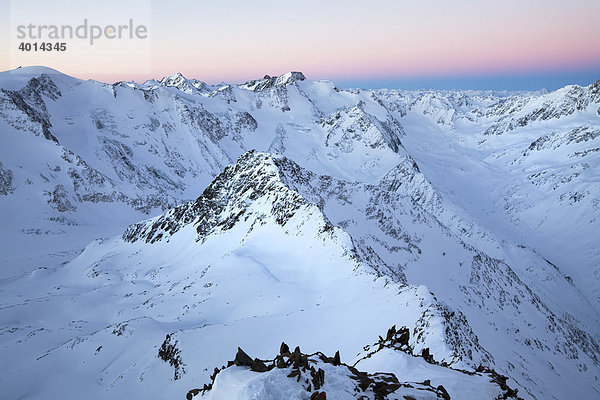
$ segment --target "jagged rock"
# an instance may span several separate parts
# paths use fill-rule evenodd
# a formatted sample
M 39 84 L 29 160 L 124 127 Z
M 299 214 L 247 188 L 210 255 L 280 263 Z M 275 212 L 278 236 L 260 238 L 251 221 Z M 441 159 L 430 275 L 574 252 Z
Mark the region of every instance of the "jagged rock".
M 251 370 L 257 372 L 265 372 L 269 370 L 269 369 L 264 363 L 264 362 L 256 358 L 255 358 L 252 363 L 251 366 Z
M 435 362 L 434 358 L 433 357 L 430 353 L 430 349 L 428 348 L 424 348 L 422 351 L 422 355 L 423 359 L 429 363 L 434 364 Z
M 234 365 L 252 367 L 254 362 L 252 358 L 245 353 L 239 346 L 234 360 L 233 361 Z
M 336 351 L 335 356 L 334 354 L 333 362 L 332 360 L 333 365 L 338 366 L 341 364 L 340 355 L 339 351 Z
M 444 387 L 445 386 L 440 385 L 436 388 L 438 392 L 444 400 L 449 400 L 451 399 L 450 396 Z
M 312 383 L 315 390 L 317 390 L 324 384 L 325 380 L 325 375 L 324 371 L 320 368 L 317 370 L 314 369 L 314 367 L 311 367 L 310 372 L 312 379 Z
M 191 400 L 201 392 L 201 389 L 193 389 L 187 392 L 186 397 L 187 400 Z

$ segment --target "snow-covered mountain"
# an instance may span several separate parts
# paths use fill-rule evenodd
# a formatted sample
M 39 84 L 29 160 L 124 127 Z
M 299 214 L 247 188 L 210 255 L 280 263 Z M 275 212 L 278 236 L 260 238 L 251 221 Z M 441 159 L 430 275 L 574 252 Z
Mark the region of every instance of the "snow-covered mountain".
M 0 207 L 2 242 L 0 281 L 0 340 L 4 370 L 0 378 L 8 398 L 55 398 L 68 394 L 91 397 L 162 397 L 205 396 L 209 398 L 317 398 L 323 390 L 329 398 L 460 398 L 594 399 L 600 394 L 600 219 L 600 81 L 587 87 L 571 86 L 549 93 L 502 93 L 463 91 L 342 90 L 328 81 L 311 81 L 298 71 L 239 84 L 210 85 L 178 74 L 158 80 L 110 84 L 75 79 L 43 66 L 0 72 Z M 238 362 L 223 370 L 239 346 L 261 363 Z M 289 352 L 273 358 L 282 341 L 300 346 L 308 355 Z M 339 350 L 344 364 L 326 357 Z M 213 382 L 208 391 L 192 390 Z

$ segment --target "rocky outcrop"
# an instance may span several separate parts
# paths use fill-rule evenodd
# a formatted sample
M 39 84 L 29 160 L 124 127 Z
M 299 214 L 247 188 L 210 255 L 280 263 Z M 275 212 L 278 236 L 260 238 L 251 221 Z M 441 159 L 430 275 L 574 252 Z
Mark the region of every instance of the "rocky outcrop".
M 220 377 L 235 368 L 245 369 L 257 374 L 264 374 L 265 378 L 273 382 L 278 382 L 276 386 L 271 385 L 264 387 L 262 394 L 276 398 L 279 393 L 289 393 L 290 388 L 298 387 L 306 393 L 305 398 L 313 400 L 327 398 L 327 392 L 331 396 L 347 395 L 352 398 L 381 400 L 402 398 L 407 399 L 439 399 L 450 400 L 451 396 L 443 385 L 432 385 L 433 379 L 427 379 L 421 382 L 403 381 L 394 374 L 385 372 L 371 373 L 359 371 L 356 367 L 342 362 L 338 351 L 332 358 L 322 353 L 303 354 L 298 346 L 292 352 L 287 344 L 283 341 L 278 355 L 273 359 L 267 360 L 253 359 L 239 347 L 234 359 L 221 368 L 215 368 L 210 381 L 201 388 L 189 390 L 185 398 L 191 400 L 198 396 L 203 397 L 218 398 L 229 391 L 226 385 L 236 384 L 230 376 L 224 383 L 220 382 Z M 385 339 L 380 337 L 376 350 L 370 352 L 371 346 L 366 346 L 367 358 L 384 348 L 390 348 L 409 353 L 409 330 L 405 328 L 396 330 L 395 326 L 388 331 Z M 495 399 L 520 399 L 517 394 L 518 390 L 510 388 L 506 383 L 508 378 L 497 373 L 492 369 L 480 366 L 476 371 L 457 371 L 467 376 L 487 376 L 492 384 L 497 385 L 499 394 Z M 425 350 L 422 357 L 429 363 L 436 364 Z
M 358 399 L 366 399 L 385 400 L 401 396 L 405 399 L 415 399 L 410 394 L 419 393 L 421 399 L 439 399 L 450 400 L 449 394 L 441 384 L 436 387 L 431 385 L 431 381 L 417 382 L 401 382 L 394 374 L 382 373 L 369 374 L 358 370 L 354 367 L 341 362 L 339 352 L 331 358 L 322 353 L 304 354 L 297 346 L 292 353 L 286 344 L 282 343 L 280 352 L 273 360 L 265 360 L 253 359 L 239 348 L 234 360 L 229 362 L 226 367 L 215 369 L 211 378 L 212 382 L 204 385 L 202 389 L 193 389 L 187 392 L 186 398 L 190 400 L 199 395 L 202 397 L 215 391 L 215 396 L 219 396 L 219 390 L 223 390 L 222 385 L 217 389 L 212 388 L 223 373 L 229 369 L 237 367 L 247 368 L 251 371 L 268 375 L 279 375 L 287 377 L 289 381 L 280 383 L 281 387 L 272 389 L 264 394 L 276 396 L 280 389 L 283 393 L 290 386 L 303 388 L 307 398 L 314 400 L 327 398 L 327 393 L 331 391 L 330 395 L 343 393 Z
M 158 351 L 158 357 L 162 360 L 167 363 L 174 368 L 174 375 L 173 379 L 176 380 L 180 379 L 185 372 L 184 364 L 181 355 L 181 350 L 177 347 L 178 341 L 172 337 L 172 335 L 168 334 L 165 339 Z

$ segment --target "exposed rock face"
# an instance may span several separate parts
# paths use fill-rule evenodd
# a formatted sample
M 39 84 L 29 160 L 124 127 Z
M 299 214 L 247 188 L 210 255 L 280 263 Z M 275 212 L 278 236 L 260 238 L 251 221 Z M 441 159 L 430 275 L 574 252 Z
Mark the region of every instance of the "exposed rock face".
M 44 98 L 45 97 L 51 100 L 57 100 L 62 94 L 48 75 L 43 74 L 38 78 L 31 78 L 25 87 L 17 91 L 11 90 L 0 89 L 2 94 L 0 98 L 0 104 L 4 105 L 0 111 L 0 116 L 3 116 L 10 125 L 18 130 L 26 129 L 37 135 L 42 134 L 44 138 L 58 143 L 58 139 L 51 133 L 50 129 L 52 126 Z M 10 110 L 19 111 L 22 115 L 6 113 Z
M 158 357 L 164 361 L 170 364 L 174 369 L 174 380 L 179 380 L 184 373 L 185 375 L 185 370 L 182 358 L 181 357 L 181 350 L 177 348 L 177 340 L 173 340 L 171 335 L 167 335 L 165 339 L 158 352 Z
M 0 195 L 7 195 L 14 191 L 13 182 L 13 172 L 7 168 L 6 170 L 2 168 L 2 164 L 0 161 Z

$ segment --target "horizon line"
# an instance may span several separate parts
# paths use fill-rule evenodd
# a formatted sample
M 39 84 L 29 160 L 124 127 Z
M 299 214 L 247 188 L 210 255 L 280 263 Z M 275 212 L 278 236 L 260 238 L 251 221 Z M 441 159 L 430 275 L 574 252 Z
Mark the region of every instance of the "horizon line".
M 129 76 L 133 79 L 119 79 L 117 74 L 91 73 L 82 73 L 85 77 L 79 77 L 77 73 L 66 73 L 57 68 L 44 65 L 27 65 L 0 71 L 1 73 L 16 71 L 22 68 L 44 68 L 51 69 L 61 74 L 83 80 L 91 80 L 107 84 L 122 82 L 141 84 L 151 80 L 159 81 L 170 76 L 181 74 L 184 78 L 197 80 L 213 86 L 224 84 L 239 85 L 255 80 L 259 80 L 266 76 L 277 77 L 292 72 L 301 72 L 310 81 L 329 81 L 346 89 L 376 90 L 380 89 L 403 90 L 469 90 L 503 92 L 542 91 L 546 90 L 553 91 L 569 85 L 588 86 L 600 80 L 600 68 L 593 68 L 546 71 L 539 72 L 531 71 L 517 71 L 505 73 L 496 73 L 486 74 L 482 73 L 450 75 L 390 76 L 364 76 L 332 78 L 326 78 L 316 74 L 317 78 L 312 78 L 301 71 L 292 69 L 282 74 L 277 75 L 265 74 L 249 79 L 239 78 L 234 81 L 218 80 L 204 80 L 179 71 L 159 77 L 161 74 L 151 77 L 146 74 L 138 76 Z

